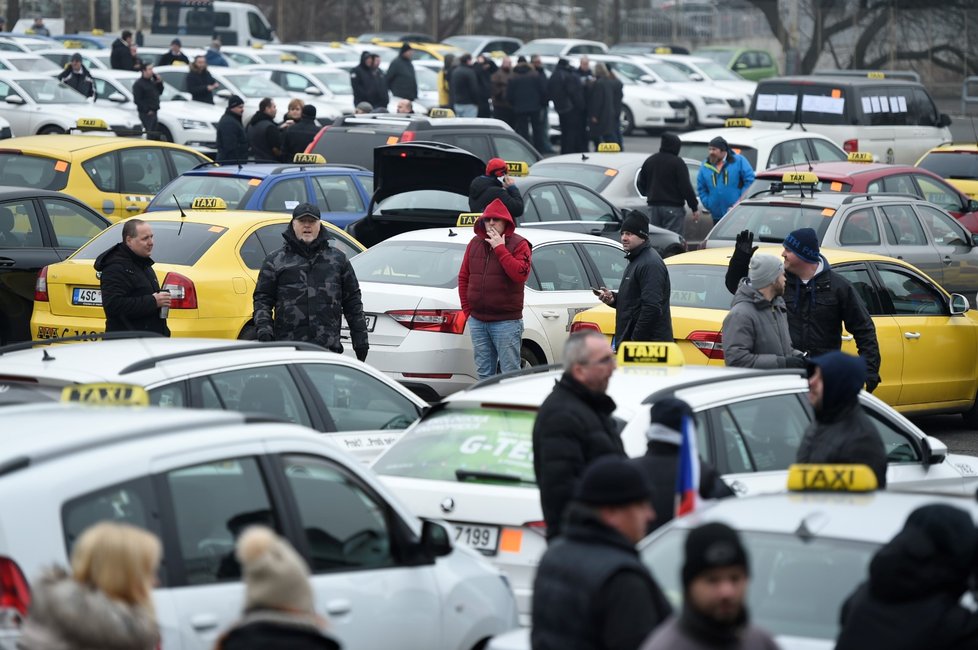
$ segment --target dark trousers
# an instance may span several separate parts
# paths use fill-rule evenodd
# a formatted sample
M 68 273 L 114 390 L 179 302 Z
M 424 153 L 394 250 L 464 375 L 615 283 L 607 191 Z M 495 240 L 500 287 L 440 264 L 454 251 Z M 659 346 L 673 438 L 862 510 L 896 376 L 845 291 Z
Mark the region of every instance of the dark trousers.
M 509 107 L 495 106 L 493 108 L 493 117 L 505 122 L 515 129 L 515 122 L 513 110 Z
M 549 122 L 548 109 L 545 105 L 534 117 L 533 122 L 533 129 L 534 145 L 537 150 L 542 153 L 552 153 L 553 151 L 549 141 Z
M 515 113 L 513 127 L 516 132 L 528 142 L 533 142 L 530 135 L 530 125 L 534 118 L 534 113 Z
M 561 154 L 576 153 L 582 153 L 587 151 L 586 141 L 584 129 L 585 119 L 583 111 L 577 110 L 571 110 L 559 115 L 561 132 Z
M 149 140 L 159 140 L 161 139 L 158 126 L 157 111 L 151 112 L 139 112 L 139 117 L 145 131 Z

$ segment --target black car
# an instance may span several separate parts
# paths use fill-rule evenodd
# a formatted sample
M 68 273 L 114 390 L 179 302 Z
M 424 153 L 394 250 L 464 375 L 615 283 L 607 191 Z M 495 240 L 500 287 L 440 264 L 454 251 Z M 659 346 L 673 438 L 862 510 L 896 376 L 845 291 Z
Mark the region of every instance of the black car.
M 0 345 L 16 341 L 31 340 L 30 324 L 37 273 L 45 266 L 62 261 L 89 240 L 112 223 L 72 197 L 64 193 L 30 188 L 0 187 Z
M 500 120 L 485 118 L 431 118 L 422 115 L 379 113 L 341 117 L 320 131 L 307 151 L 323 155 L 329 163 L 356 164 L 372 170 L 374 163 L 373 148 L 391 144 L 419 141 L 443 143 L 464 149 L 484 161 L 496 157 L 509 161 L 521 161 L 531 165 L 542 158 L 533 146 Z

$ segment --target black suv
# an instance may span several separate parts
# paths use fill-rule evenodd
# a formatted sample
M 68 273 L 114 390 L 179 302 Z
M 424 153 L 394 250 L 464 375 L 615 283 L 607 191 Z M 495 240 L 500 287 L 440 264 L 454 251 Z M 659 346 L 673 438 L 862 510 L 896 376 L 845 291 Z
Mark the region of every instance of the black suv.
M 484 162 L 494 157 L 509 161 L 521 161 L 531 165 L 541 159 L 541 155 L 526 140 L 516 133 L 504 121 L 487 118 L 431 118 L 422 115 L 380 113 L 341 117 L 321 130 L 306 152 L 322 154 L 329 163 L 342 163 L 360 165 L 373 171 L 374 147 L 416 141 L 439 142 L 455 146 L 470 152 Z

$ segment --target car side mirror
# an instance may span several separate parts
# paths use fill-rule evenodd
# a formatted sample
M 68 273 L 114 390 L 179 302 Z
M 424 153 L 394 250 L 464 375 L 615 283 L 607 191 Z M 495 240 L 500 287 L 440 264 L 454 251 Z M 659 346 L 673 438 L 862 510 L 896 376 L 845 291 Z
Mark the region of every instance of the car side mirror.
M 220 89 L 215 92 L 215 95 L 226 99 L 231 97 L 232 93 L 227 89 Z
M 747 64 L 742 62 L 739 62 L 734 65 L 734 69 L 737 70 L 743 70 L 747 68 Z
M 12 94 L 5 97 L 5 102 L 9 104 L 20 105 L 25 104 L 25 100 L 17 94 Z
M 641 75 L 638 80 L 647 84 L 653 84 L 657 81 L 654 76 L 649 75 Z
M 110 101 L 118 103 L 124 103 L 127 101 L 124 95 L 118 92 L 113 92 L 106 97 Z
M 924 440 L 924 450 L 925 456 L 924 461 L 926 465 L 934 465 L 943 463 L 947 457 L 948 449 L 945 443 L 931 436 L 926 436 Z
M 701 74 L 697 73 L 693 73 L 688 75 L 691 80 L 693 81 L 697 81 L 701 82 L 704 81 L 704 77 Z
M 304 91 L 306 94 L 320 96 L 324 93 L 318 88 L 314 86 L 308 86 Z
M 445 556 L 451 553 L 453 549 L 449 533 L 445 526 L 437 522 L 424 519 L 422 525 L 422 529 L 420 543 L 422 549 L 433 557 L 438 557 Z
M 964 212 L 973 212 L 978 211 L 978 200 L 973 199 L 969 199 L 966 204 Z
M 978 233 L 971 233 L 971 243 L 972 247 L 978 247 Z
M 960 294 L 951 294 L 950 305 L 950 311 L 951 315 L 958 315 L 963 314 L 970 309 L 970 305 L 968 299 L 964 296 Z
M 947 127 L 951 125 L 952 121 L 950 117 L 947 114 L 941 113 L 939 118 L 938 125 L 940 127 Z

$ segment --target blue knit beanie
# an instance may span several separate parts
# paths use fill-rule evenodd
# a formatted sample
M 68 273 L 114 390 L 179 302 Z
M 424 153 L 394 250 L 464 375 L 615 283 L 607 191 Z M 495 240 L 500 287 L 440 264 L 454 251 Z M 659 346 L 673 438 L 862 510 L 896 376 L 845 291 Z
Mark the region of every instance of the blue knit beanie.
M 800 228 L 788 234 L 783 243 L 784 247 L 809 263 L 816 264 L 820 262 L 820 251 L 818 237 L 814 229 L 810 228 Z

